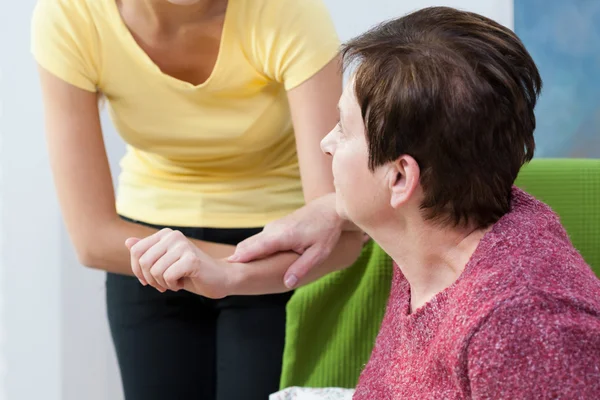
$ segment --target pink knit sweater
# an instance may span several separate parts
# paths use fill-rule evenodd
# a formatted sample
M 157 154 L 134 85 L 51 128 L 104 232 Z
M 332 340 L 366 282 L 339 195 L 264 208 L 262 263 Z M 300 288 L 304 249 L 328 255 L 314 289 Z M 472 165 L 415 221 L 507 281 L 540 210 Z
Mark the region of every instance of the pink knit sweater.
M 370 360 L 362 373 L 354 396 L 354 400 L 464 399 L 600 399 L 600 282 L 572 245 L 558 219 L 549 207 L 515 187 L 513 191 L 512 211 L 503 217 L 481 241 L 462 274 L 456 282 L 414 313 L 410 314 L 410 286 L 397 267 L 387 310 Z

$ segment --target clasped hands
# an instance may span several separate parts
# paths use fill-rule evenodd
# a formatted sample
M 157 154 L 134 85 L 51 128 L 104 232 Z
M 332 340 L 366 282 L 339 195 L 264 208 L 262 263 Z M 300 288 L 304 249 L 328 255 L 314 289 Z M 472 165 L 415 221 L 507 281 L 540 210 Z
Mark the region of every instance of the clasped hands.
M 330 194 L 315 200 L 290 215 L 266 225 L 262 232 L 238 244 L 234 254 L 227 259 L 214 259 L 201 250 L 179 231 L 165 229 L 145 238 L 129 238 L 125 243 L 130 252 L 132 272 L 143 285 L 149 285 L 162 292 L 168 290 L 177 291 L 183 289 L 210 298 L 220 298 L 234 294 L 234 285 L 238 283 L 239 271 L 245 263 L 264 258 L 279 252 L 292 251 L 301 256 L 291 265 L 282 279 L 286 287 L 293 289 L 311 269 L 320 264 L 329 256 L 336 245 L 344 229 L 357 229 L 340 218 L 335 211 L 335 194 Z
M 226 260 L 217 260 L 204 253 L 179 231 L 166 228 L 143 239 L 135 238 L 128 238 L 125 243 L 130 252 L 132 272 L 144 286 L 149 285 L 161 292 L 185 290 L 211 298 L 221 298 L 230 294 L 234 271 L 226 266 Z

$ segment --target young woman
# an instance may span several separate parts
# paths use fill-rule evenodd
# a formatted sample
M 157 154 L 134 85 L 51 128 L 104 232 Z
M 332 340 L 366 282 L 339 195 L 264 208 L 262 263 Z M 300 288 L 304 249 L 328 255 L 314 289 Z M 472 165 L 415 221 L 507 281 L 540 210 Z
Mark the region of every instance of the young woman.
M 183 291 L 161 293 L 133 278 L 129 251 L 123 244 L 127 238 L 152 236 L 166 226 L 184 234 L 188 242 L 216 260 L 232 255 L 236 244 L 261 231 L 263 227 L 308 204 L 300 213 L 306 220 L 318 220 L 325 238 L 318 257 L 327 258 L 323 272 L 351 265 L 361 248 L 357 232 L 344 232 L 343 220 L 333 216 L 331 164 L 319 150 L 319 142 L 335 124 L 342 79 L 338 58 L 338 37 L 321 0 L 296 1 L 292 0 L 39 0 L 33 19 L 33 53 L 38 63 L 45 108 L 48 146 L 62 213 L 82 264 L 107 271 L 107 301 L 109 321 L 127 399 L 263 399 L 278 388 L 284 336 L 285 308 L 290 293 L 260 296 L 231 296 L 217 300 Z M 98 98 L 106 100 L 115 127 L 128 144 L 115 200 L 99 121 Z M 298 257 L 284 252 L 242 266 L 248 270 L 278 270 L 278 292 L 285 292 L 283 273 Z M 143 283 L 157 284 L 149 275 Z M 245 281 L 256 284 L 256 276 Z

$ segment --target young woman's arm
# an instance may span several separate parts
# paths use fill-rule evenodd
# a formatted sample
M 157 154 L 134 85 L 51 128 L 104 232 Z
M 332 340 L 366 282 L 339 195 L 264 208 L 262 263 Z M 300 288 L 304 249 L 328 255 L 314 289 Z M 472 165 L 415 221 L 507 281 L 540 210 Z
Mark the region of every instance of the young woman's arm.
M 231 263 L 225 260 L 214 259 L 201 251 L 188 240 L 181 232 L 165 229 L 141 240 L 132 238 L 127 240 L 127 245 L 131 250 L 132 256 L 136 257 L 142 267 L 142 277 L 158 290 L 162 292 L 168 289 L 176 291 L 182 289 L 210 298 L 220 298 L 233 295 L 253 295 L 285 292 L 290 290 L 290 285 L 284 285 L 284 276 L 290 264 L 297 260 L 299 255 L 293 252 L 281 252 L 269 258 L 248 263 Z M 325 262 L 310 270 L 297 285 L 303 285 L 312 282 L 331 272 L 345 268 L 352 264 L 361 253 L 362 235 L 358 232 L 352 232 L 342 237 L 331 254 Z
M 67 83 L 40 67 L 39 70 L 45 111 L 46 133 L 51 165 L 60 206 L 67 229 L 81 263 L 90 267 L 123 274 L 132 274 L 130 255 L 124 243 L 127 238 L 132 236 L 143 237 L 151 235 L 157 230 L 121 220 L 117 214 L 115 207 L 115 196 L 101 130 L 96 93 L 81 89 Z M 193 241 L 196 245 L 209 255 L 218 258 L 225 257 L 233 253 L 234 247 L 205 242 Z
M 284 245 L 264 258 L 247 262 L 235 262 L 229 263 L 213 259 L 189 244 L 187 240 L 179 231 L 164 230 L 144 239 L 130 238 L 128 242 L 134 262 L 142 267 L 136 276 L 162 291 L 167 288 L 173 290 L 184 289 L 209 297 L 221 297 L 229 295 L 246 295 L 282 292 L 313 281 L 331 272 L 345 268 L 354 263 L 360 254 L 363 242 L 361 233 L 357 230 L 343 231 L 343 221 L 336 213 L 330 160 L 320 151 L 320 141 L 337 123 L 337 103 L 342 91 L 342 79 L 338 59 L 334 59 L 309 79 L 289 92 L 289 99 L 296 136 L 299 160 L 305 196 L 309 204 L 282 220 L 266 225 L 265 235 L 272 236 L 273 232 L 280 230 L 277 236 Z M 305 235 L 306 246 L 298 240 L 298 231 Z M 296 221 L 295 225 L 281 221 Z M 293 240 L 285 245 L 286 237 Z
M 339 120 L 339 113 L 337 107 L 342 91 L 342 71 L 339 57 L 336 57 L 310 78 L 298 86 L 288 91 L 288 98 L 294 129 L 300 170 L 304 195 L 306 203 L 327 194 L 334 192 L 331 158 L 322 152 L 320 145 L 321 141 L 335 126 Z
M 336 245 L 343 249 L 345 236 L 355 237 L 358 228 L 349 221 L 339 218 L 335 208 L 335 197 L 331 167 L 331 158 L 326 156 L 320 149 L 320 143 L 324 136 L 335 126 L 339 119 L 337 106 L 342 90 L 342 71 L 339 58 L 335 58 L 320 71 L 302 84 L 287 92 L 295 130 L 299 161 L 305 197 L 307 205 L 294 213 L 266 226 L 262 232 L 238 244 L 235 255 L 229 260 L 237 262 L 250 262 L 283 251 L 292 250 L 303 255 L 293 262 L 285 275 L 286 285 L 303 280 L 314 269 L 319 267 L 335 251 Z

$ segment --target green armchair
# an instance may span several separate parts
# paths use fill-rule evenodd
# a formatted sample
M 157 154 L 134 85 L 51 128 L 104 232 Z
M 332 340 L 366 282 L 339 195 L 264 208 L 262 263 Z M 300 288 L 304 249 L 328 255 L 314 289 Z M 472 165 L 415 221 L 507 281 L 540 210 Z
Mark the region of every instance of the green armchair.
M 540 158 L 533 160 L 522 168 L 515 184 L 527 192 L 550 206 L 559 216 L 573 244 L 600 278 L 600 159 L 552 159 Z

